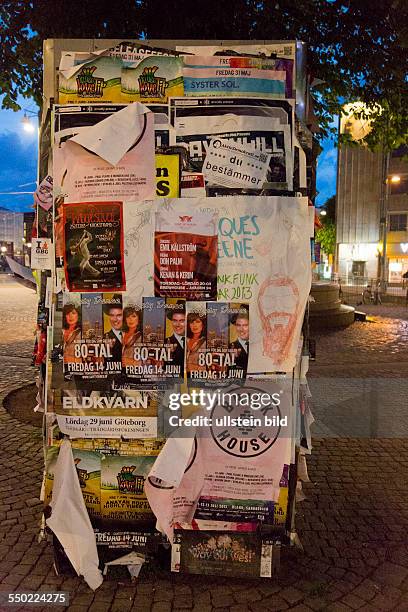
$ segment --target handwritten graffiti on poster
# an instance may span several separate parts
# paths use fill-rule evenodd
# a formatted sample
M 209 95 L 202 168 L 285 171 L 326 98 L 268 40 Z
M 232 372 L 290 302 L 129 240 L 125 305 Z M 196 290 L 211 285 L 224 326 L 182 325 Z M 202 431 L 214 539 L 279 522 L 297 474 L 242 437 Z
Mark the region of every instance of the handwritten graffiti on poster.
M 217 213 L 208 214 L 204 213 L 191 214 L 180 210 L 169 212 L 165 209 L 160 208 L 156 214 L 155 237 L 154 269 L 155 295 L 163 297 L 178 297 L 192 300 L 209 299 L 215 299 L 216 295 L 217 263 Z
M 63 208 L 64 242 L 64 258 L 66 283 L 70 292 L 103 291 L 124 291 L 126 287 L 125 280 L 123 236 L 123 214 L 121 202 L 89 202 L 87 203 L 64 203 Z
M 307 198 L 234 196 L 221 198 L 187 198 L 176 200 L 174 206 L 171 200 L 166 201 L 169 216 L 182 208 L 191 212 L 218 211 L 218 242 L 217 277 L 218 300 L 224 302 L 235 302 L 239 300 L 250 303 L 250 351 L 248 363 L 248 373 L 290 371 L 295 366 L 303 315 L 310 289 L 311 276 L 310 259 L 310 235 L 306 228 L 312 229 L 309 219 L 309 210 Z

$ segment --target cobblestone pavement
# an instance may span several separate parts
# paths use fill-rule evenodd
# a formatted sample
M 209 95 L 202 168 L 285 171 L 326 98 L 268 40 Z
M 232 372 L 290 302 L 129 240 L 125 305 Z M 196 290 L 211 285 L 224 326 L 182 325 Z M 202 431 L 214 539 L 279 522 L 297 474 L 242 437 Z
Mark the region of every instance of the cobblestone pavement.
M 0 407 L 0 591 L 25 591 L 64 590 L 70 593 L 72 612 L 161 612 L 191 610 L 198 612 L 257 612 L 272 610 L 324 610 L 341 612 L 350 610 L 379 611 L 387 610 L 408 611 L 408 443 L 403 439 L 315 438 L 313 454 L 308 461 L 311 482 L 304 485 L 306 500 L 299 504 L 296 522 L 304 550 L 283 550 L 280 578 L 248 580 L 198 576 L 181 576 L 144 568 L 136 584 L 127 581 L 107 580 L 94 594 L 80 578 L 56 576 L 52 567 L 53 554 L 51 545 L 37 542 L 38 526 L 41 514 L 39 495 L 43 461 L 40 429 L 19 423 Z M 312 380 L 316 379 L 324 367 L 322 360 L 328 360 L 339 377 L 353 355 L 349 345 L 366 347 L 364 365 L 375 361 L 376 352 L 368 350 L 368 344 L 377 338 L 369 324 L 356 325 L 346 330 L 334 332 L 319 338 L 317 363 L 312 366 Z M 20 343 L 18 332 L 1 332 L 0 353 L 1 402 L 8 391 L 34 379 L 35 371 L 30 367 L 31 339 L 28 322 L 22 318 L 25 347 Z M 406 350 L 399 340 L 393 324 L 400 325 L 399 319 L 389 316 L 378 322 L 387 339 L 381 347 L 383 361 L 395 359 L 394 349 L 400 352 L 400 359 L 406 359 Z M 13 304 L 16 321 L 34 310 L 32 295 L 26 289 Z M 0 284 L 0 314 L 9 302 L 4 295 L 18 287 Z M 2 604 L 0 612 L 19 608 L 7 608 Z M 11 375 L 10 364 L 16 364 Z M 31 610 L 50 609 L 37 607 Z

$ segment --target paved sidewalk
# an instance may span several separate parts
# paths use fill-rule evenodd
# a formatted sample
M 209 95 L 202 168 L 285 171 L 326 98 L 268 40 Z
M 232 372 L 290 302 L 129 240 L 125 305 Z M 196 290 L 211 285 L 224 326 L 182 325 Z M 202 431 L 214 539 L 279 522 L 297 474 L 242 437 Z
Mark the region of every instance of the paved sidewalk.
M 200 576 L 180 576 L 165 572 L 154 572 L 145 567 L 136 584 L 108 580 L 93 594 L 80 578 L 56 577 L 52 567 L 53 558 L 51 545 L 37 543 L 38 526 L 41 514 L 41 504 L 38 499 L 43 465 L 41 430 L 18 422 L 0 408 L 0 591 L 22 591 L 65 590 L 70 592 L 72 612 L 151 612 L 193 610 L 197 612 L 258 612 L 270 610 L 315 610 L 342 611 L 357 610 L 408 610 L 408 441 L 401 438 L 383 439 L 327 438 L 314 441 L 315 449 L 308 461 L 311 483 L 304 485 L 306 500 L 298 505 L 297 526 L 305 551 L 292 550 L 283 551 L 280 577 L 276 579 L 243 580 Z M 30 290 L 20 291 L 13 307 L 15 322 L 21 318 L 25 342 L 19 341 L 19 334 L 0 336 L 0 403 L 8 391 L 33 380 L 36 371 L 29 366 L 32 338 L 28 332 L 30 325 L 24 318 L 35 309 Z M 353 326 L 347 330 L 331 332 L 329 339 L 322 335 L 318 344 L 318 361 L 312 368 L 312 381 L 327 367 L 327 360 L 331 360 L 332 374 L 341 377 L 342 368 L 346 368 L 353 353 L 349 343 L 365 346 L 364 361 L 375 372 L 376 346 L 368 347 L 374 328 Z M 399 351 L 399 362 L 406 358 L 405 350 L 388 318 L 378 322 L 389 341 L 382 346 L 382 358 L 385 364 L 390 350 L 390 362 L 394 362 L 394 350 Z M 0 283 L 0 316 L 9 300 L 4 294 L 18 290 L 12 285 L 6 287 Z M 0 611 L 18 609 L 1 607 Z

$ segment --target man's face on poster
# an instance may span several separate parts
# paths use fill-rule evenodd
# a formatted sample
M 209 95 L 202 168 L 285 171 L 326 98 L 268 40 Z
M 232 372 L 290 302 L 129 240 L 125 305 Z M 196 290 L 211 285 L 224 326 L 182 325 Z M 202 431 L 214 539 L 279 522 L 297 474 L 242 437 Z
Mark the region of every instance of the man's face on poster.
M 109 309 L 109 314 L 108 314 L 110 322 L 112 329 L 119 331 L 122 327 L 122 323 L 123 315 L 122 308 L 118 307 L 117 307 Z
M 245 317 L 238 317 L 235 324 L 237 336 L 242 340 L 246 341 L 249 337 L 249 320 Z
M 183 336 L 185 333 L 185 326 L 186 318 L 184 313 L 175 313 L 172 317 L 171 322 L 173 327 L 173 331 L 180 336 Z

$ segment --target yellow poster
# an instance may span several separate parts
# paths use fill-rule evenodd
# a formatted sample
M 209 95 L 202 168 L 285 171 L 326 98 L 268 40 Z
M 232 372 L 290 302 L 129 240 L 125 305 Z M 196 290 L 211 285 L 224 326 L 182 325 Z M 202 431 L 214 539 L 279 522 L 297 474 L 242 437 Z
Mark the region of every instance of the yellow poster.
M 156 196 L 159 198 L 163 197 L 174 198 L 178 198 L 180 194 L 180 158 L 178 154 L 156 154 Z
M 145 103 L 159 103 L 166 104 L 169 97 L 178 97 L 183 96 L 184 92 L 182 70 L 182 61 L 180 57 L 155 55 L 143 56 L 135 53 L 132 61 L 128 61 L 120 57 L 114 57 L 104 54 L 89 61 L 81 62 L 59 71 L 59 83 L 58 88 L 60 104 L 107 102 L 114 103 L 127 103 L 138 101 Z

